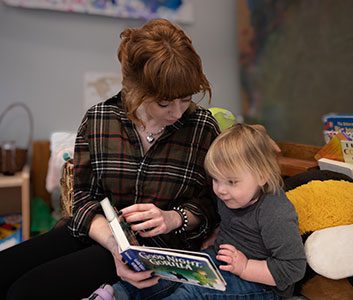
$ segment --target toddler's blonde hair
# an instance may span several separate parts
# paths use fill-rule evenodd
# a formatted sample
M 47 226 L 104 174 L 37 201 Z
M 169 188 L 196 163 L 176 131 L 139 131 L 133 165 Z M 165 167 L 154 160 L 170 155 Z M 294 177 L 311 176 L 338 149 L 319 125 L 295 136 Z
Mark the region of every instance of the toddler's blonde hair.
M 270 138 L 263 127 L 256 125 L 236 124 L 221 133 L 214 141 L 210 147 L 206 156 L 204 165 L 207 172 L 211 177 L 218 178 L 224 178 L 224 173 L 231 173 L 235 175 L 240 171 L 249 171 L 254 175 L 258 182 L 265 181 L 265 185 L 262 188 L 265 193 L 278 193 L 283 184 L 279 165 L 277 159 L 276 153 Z

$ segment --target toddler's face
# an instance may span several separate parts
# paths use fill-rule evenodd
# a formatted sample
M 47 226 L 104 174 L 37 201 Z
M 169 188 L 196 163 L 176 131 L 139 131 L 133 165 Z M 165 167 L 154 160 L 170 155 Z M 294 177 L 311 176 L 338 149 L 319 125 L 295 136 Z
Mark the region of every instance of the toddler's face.
M 239 171 L 236 175 L 229 173 L 225 173 L 223 178 L 213 178 L 213 189 L 218 198 L 225 203 L 226 206 L 232 209 L 240 208 L 248 206 L 257 201 L 259 191 L 261 186 L 255 177 L 248 171 Z

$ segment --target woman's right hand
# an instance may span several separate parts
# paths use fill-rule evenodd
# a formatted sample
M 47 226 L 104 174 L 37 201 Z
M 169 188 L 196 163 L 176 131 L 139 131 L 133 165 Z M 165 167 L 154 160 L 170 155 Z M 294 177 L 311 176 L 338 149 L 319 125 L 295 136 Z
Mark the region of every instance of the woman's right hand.
M 157 284 L 160 277 L 156 276 L 153 276 L 153 272 L 149 270 L 149 271 L 136 272 L 130 269 L 127 264 L 124 263 L 120 254 L 115 252 L 116 253 L 112 253 L 115 261 L 117 275 L 123 280 L 127 282 L 140 289 L 142 288 L 146 288 L 154 285 Z
M 117 275 L 123 280 L 128 282 L 138 288 L 143 288 L 152 286 L 158 283 L 159 277 L 153 276 L 151 275 L 152 271 L 136 272 L 132 270 L 123 262 L 119 252 L 118 244 L 117 244 L 110 228 L 109 227 L 107 220 L 103 215 L 96 215 L 92 221 L 89 233 L 89 236 L 94 240 L 110 251 L 113 256 L 115 262 L 116 270 Z

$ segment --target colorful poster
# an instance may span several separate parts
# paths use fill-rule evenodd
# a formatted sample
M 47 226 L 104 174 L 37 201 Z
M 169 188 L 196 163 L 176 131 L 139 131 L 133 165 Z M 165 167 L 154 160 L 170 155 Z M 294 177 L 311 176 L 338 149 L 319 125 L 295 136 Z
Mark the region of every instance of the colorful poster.
M 40 9 L 57 10 L 67 12 L 84 13 L 88 14 L 103 15 L 112 17 L 131 18 L 143 19 L 147 20 L 155 18 L 163 18 L 182 23 L 189 23 L 193 21 L 192 0 L 113 0 L 109 1 L 105 0 L 3 0 L 6 4 L 19 7 Z
M 304 0 L 237 0 L 237 23 L 241 85 L 241 97 L 243 109 L 242 113 L 246 122 L 259 123 L 264 124 L 272 137 L 278 140 L 319 145 L 323 145 L 325 141 L 322 132 L 321 116 L 331 112 L 341 114 L 353 114 L 352 99 L 353 87 L 351 83 L 353 74 L 352 62 L 353 44 L 348 37 L 352 35 L 353 21 L 352 15 L 353 7 L 353 1 L 315 0 L 308 1 Z

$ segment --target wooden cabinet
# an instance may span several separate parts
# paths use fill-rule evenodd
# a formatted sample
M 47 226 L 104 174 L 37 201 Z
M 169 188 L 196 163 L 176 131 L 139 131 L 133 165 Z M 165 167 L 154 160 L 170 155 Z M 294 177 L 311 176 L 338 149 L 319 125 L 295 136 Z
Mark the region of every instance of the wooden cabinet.
M 310 145 L 294 143 L 286 142 L 282 142 L 276 141 L 277 145 L 281 148 L 281 152 L 279 155 L 278 159 L 281 169 L 281 173 L 283 177 L 292 176 L 305 171 L 311 168 L 315 168 L 319 165 L 314 157 L 317 152 L 321 149 L 321 147 Z
M 21 172 L 17 172 L 14 176 L 8 176 L 0 175 L 0 214 L 19 212 L 16 206 L 16 199 L 12 199 L 15 197 L 7 197 L 5 190 L 19 189 L 20 201 L 20 209 L 22 216 L 22 234 L 23 240 L 27 240 L 30 236 L 30 176 L 29 167 L 25 166 Z M 8 193 L 12 195 L 15 193 Z

